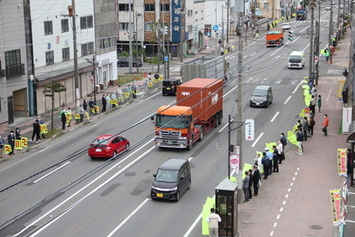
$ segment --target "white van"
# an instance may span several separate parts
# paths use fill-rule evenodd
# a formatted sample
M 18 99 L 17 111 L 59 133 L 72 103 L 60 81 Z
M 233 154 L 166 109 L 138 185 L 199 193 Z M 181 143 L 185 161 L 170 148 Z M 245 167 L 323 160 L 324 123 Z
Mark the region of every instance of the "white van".
M 293 51 L 288 58 L 288 68 L 303 68 L 305 64 L 305 53 L 302 51 Z

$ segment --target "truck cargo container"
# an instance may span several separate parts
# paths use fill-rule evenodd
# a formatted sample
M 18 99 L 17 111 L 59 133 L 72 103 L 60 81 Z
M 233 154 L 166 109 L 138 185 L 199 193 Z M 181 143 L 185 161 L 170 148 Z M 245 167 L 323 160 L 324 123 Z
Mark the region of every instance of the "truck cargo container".
M 304 8 L 299 8 L 296 12 L 296 19 L 297 21 L 306 20 L 307 18 L 307 10 Z
M 276 29 L 271 30 L 266 33 L 266 45 L 267 47 L 272 46 L 281 46 L 283 44 L 284 36 L 284 30 L 282 29 L 278 29 L 274 28 Z
M 155 130 L 155 143 L 157 147 L 176 148 L 184 148 L 191 149 L 194 143 L 203 139 L 203 136 L 212 129 L 220 124 L 223 116 L 223 80 L 221 79 L 196 78 L 180 85 L 177 89 L 176 99 L 177 103 L 173 106 L 162 106 L 158 109 L 154 118 Z

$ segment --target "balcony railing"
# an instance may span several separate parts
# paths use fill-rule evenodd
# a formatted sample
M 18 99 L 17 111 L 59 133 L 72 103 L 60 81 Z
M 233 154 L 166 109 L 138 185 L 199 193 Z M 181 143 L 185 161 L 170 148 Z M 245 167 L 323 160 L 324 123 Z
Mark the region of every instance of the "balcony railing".
M 24 64 L 18 64 L 20 65 L 10 66 L 6 66 L 6 75 L 7 77 L 19 75 L 24 75 L 25 73 L 25 69 Z

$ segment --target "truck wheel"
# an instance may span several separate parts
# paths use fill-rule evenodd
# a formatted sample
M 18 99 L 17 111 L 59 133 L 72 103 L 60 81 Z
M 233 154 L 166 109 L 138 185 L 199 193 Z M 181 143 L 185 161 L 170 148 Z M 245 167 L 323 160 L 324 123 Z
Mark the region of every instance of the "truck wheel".
M 219 118 L 219 114 L 218 113 L 214 116 L 215 118 L 215 127 L 214 125 L 215 128 L 218 127 L 219 123 L 218 125 Z
M 218 125 L 220 125 L 222 121 L 222 114 L 220 111 L 218 118 Z
M 202 127 L 201 127 L 200 131 L 201 129 L 200 136 L 200 137 L 198 141 L 202 141 L 204 136 L 204 131 Z
M 188 150 L 192 150 L 194 139 L 193 135 L 192 137 L 191 135 L 190 142 L 187 148 Z

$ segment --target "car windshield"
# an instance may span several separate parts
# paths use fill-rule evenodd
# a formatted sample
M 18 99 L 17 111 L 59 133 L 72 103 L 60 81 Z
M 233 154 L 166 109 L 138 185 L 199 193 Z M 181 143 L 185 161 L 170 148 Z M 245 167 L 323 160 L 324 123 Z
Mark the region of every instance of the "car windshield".
M 267 90 L 261 89 L 255 89 L 253 95 L 254 96 L 266 96 L 267 94 Z
M 295 56 L 290 56 L 289 58 L 289 62 L 293 63 L 297 63 L 301 62 L 301 56 L 299 56 L 293 55 Z
M 166 170 L 159 169 L 156 175 L 155 180 L 161 182 L 172 183 L 176 183 L 177 181 L 178 175 L 178 171 L 174 171 Z
M 94 145 L 100 144 L 103 145 L 107 145 L 108 144 L 110 139 L 108 138 L 106 139 L 102 138 L 98 138 L 100 139 L 96 139 L 91 143 Z
M 188 118 L 184 116 L 173 116 L 158 114 L 156 117 L 156 124 L 155 122 L 156 127 L 164 127 L 180 129 L 184 128 L 188 128 L 189 122 L 190 122 Z

